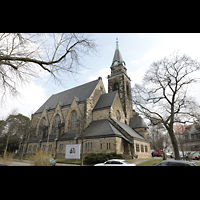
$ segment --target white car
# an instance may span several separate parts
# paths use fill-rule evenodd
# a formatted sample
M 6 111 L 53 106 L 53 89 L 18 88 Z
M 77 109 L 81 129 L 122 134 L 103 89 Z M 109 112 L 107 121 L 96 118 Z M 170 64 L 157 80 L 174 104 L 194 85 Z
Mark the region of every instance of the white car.
M 135 166 L 135 164 L 132 164 L 124 160 L 118 159 L 111 159 L 113 160 L 109 160 L 103 163 L 96 164 L 93 166 Z

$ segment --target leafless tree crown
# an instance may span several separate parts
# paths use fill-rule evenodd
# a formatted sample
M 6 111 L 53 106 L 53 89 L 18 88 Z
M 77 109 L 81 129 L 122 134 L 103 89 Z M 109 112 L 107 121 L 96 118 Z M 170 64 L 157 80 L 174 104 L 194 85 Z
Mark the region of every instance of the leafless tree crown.
M 188 96 L 188 91 L 194 83 L 200 80 L 196 75 L 200 68 L 200 63 L 192 59 L 188 56 L 184 55 L 180 55 L 176 51 L 172 56 L 153 63 L 148 71 L 147 71 L 143 80 L 143 84 L 141 85 L 136 84 L 132 91 L 133 97 L 133 104 L 139 112 L 146 116 L 151 122 L 151 124 L 156 125 L 162 123 L 168 132 L 169 133 L 174 150 L 176 159 L 180 159 L 179 151 L 176 137 L 174 133 L 173 128 L 174 123 L 185 123 L 189 122 L 191 123 L 195 120 L 200 119 L 199 105 L 192 98 Z
M 167 124 L 173 117 L 173 122 L 184 122 L 190 121 L 191 117 L 196 117 L 197 112 L 196 108 L 199 108 L 197 103 L 188 95 L 188 91 L 193 84 L 200 80 L 200 77 L 195 76 L 195 72 L 199 71 L 200 65 L 197 61 L 192 59 L 188 56 L 184 55 L 180 55 L 176 51 L 172 56 L 153 63 L 150 68 L 146 73 L 143 80 L 143 84 L 141 85 L 136 84 L 133 90 L 133 102 L 136 106 L 138 110 L 144 114 L 150 119 L 152 123 L 157 124 L 161 122 Z M 190 117 L 187 116 L 190 115 Z
M 81 64 L 81 60 L 84 56 L 96 51 L 96 45 L 94 41 L 86 34 L 62 33 L 42 34 L 8 33 L 1 33 L 0 38 L 0 91 L 3 97 L 7 91 L 14 95 L 17 93 L 17 87 L 21 84 L 25 83 L 32 77 L 37 77 L 41 73 L 47 72 L 51 74 L 55 78 L 59 81 L 59 74 L 64 73 L 77 73 L 78 68 Z

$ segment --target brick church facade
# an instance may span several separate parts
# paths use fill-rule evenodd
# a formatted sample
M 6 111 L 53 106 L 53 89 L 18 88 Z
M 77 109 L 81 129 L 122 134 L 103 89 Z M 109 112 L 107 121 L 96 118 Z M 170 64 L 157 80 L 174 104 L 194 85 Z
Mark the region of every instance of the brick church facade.
M 33 154 L 40 149 L 53 154 L 57 157 L 65 157 L 65 149 L 67 144 L 79 144 L 83 145 L 83 154 L 84 156 L 90 153 L 98 153 L 103 152 L 107 153 L 111 152 L 115 152 L 119 154 L 123 154 L 125 158 L 131 158 L 135 155 L 138 155 L 138 158 L 146 158 L 151 156 L 150 151 L 150 144 L 148 140 L 148 127 L 140 116 L 133 111 L 132 106 L 131 81 L 127 74 L 127 70 L 118 47 L 118 41 L 111 66 L 111 73 L 108 77 L 108 93 L 106 93 L 101 76 L 96 80 L 62 92 L 52 95 L 32 116 L 32 130 L 25 149 L 25 154 Z

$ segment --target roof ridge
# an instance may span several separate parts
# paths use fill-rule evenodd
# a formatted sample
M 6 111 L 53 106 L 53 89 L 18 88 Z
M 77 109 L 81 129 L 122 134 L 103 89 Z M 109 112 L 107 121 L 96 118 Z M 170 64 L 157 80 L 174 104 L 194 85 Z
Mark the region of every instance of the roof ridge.
M 85 83 L 81 85 L 79 85 L 75 87 L 65 90 L 64 91 L 53 94 L 51 96 L 60 94 L 74 89 L 84 86 L 88 84 L 90 84 L 94 82 L 99 80 L 99 77 L 98 79 Z
M 63 105 L 64 106 L 70 105 L 75 96 L 76 101 L 80 102 L 90 97 L 92 93 L 98 84 L 101 79 L 102 78 L 98 78 L 98 79 L 89 82 L 75 87 L 52 95 L 48 98 L 45 102 L 34 114 L 42 112 L 45 106 L 48 106 L 50 110 L 51 109 L 55 109 L 56 105 L 57 107 L 58 102 L 61 102 Z M 83 91 L 85 92 L 82 92 Z

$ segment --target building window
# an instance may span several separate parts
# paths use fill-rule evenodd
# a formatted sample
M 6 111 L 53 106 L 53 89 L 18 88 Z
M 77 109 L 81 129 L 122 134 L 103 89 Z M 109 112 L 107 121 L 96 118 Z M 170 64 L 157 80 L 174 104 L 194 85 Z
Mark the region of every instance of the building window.
M 102 142 L 100 145 L 100 149 L 102 149 Z
M 113 90 L 113 91 L 118 90 L 119 90 L 119 85 L 118 82 L 114 83 Z
M 63 144 L 60 144 L 59 147 L 59 151 L 62 152 L 63 148 Z
M 129 97 L 130 96 L 130 92 L 128 82 L 127 83 L 126 88 L 127 96 Z
M 37 149 L 37 145 L 34 145 L 33 150 L 35 153 Z
M 145 147 L 145 152 L 148 152 L 148 149 L 146 144 Z
M 51 152 L 52 150 L 52 144 L 50 144 L 48 150 L 49 151 Z
M 107 149 L 110 149 L 110 143 L 107 143 Z
M 54 125 L 54 132 L 56 135 L 60 121 L 60 116 L 58 115 L 56 115 Z
M 144 152 L 144 145 L 141 145 L 141 152 Z
M 85 143 L 85 151 L 87 151 L 87 143 Z
M 139 144 L 136 144 L 136 152 L 140 152 Z
M 29 152 L 31 152 L 32 146 L 30 144 L 29 148 Z
M 39 127 L 39 135 L 42 135 L 42 132 L 45 132 L 44 129 L 46 123 L 46 119 L 44 118 L 42 118 L 41 123 L 41 125 Z
M 117 120 L 120 121 L 121 120 L 121 116 L 119 110 L 117 110 L 116 115 Z
M 72 132 L 76 131 L 77 119 L 77 112 L 76 111 L 72 111 L 71 116 L 71 130 Z

